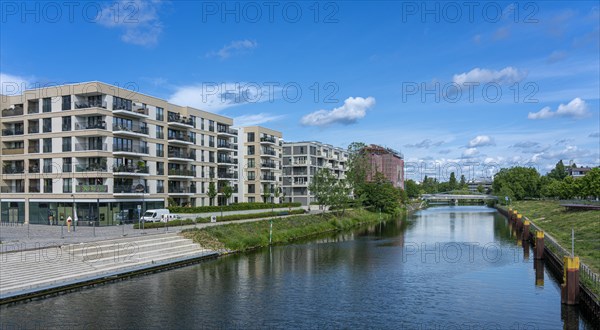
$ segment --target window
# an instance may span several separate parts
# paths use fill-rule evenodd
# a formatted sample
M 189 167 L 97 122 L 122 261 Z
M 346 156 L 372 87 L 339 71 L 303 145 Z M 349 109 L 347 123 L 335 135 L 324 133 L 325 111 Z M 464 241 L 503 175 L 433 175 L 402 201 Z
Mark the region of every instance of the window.
M 209 147 L 215 147 L 215 141 L 214 136 L 209 136 Z
M 44 179 L 44 193 L 52 193 L 52 180 L 54 179 Z
M 255 193 L 255 185 L 253 184 L 249 184 L 248 187 L 248 193 Z
M 156 107 L 156 120 L 160 121 L 164 121 L 164 109 L 160 107 Z
M 156 128 L 156 138 L 159 139 L 164 139 L 164 127 L 162 126 L 157 125 Z
M 157 180 L 157 193 L 164 193 L 164 180 Z
M 204 130 L 205 128 L 204 122 L 205 122 L 204 118 L 200 118 L 201 128 L 199 129 Z
M 125 110 L 132 111 L 132 101 L 130 100 L 118 97 L 113 97 L 113 110 Z
M 71 95 L 64 95 L 66 96 L 62 96 L 62 110 L 71 110 Z
M 164 157 L 164 144 L 156 144 L 156 156 L 159 157 Z
M 52 139 L 50 138 L 44 138 L 43 141 L 43 152 L 46 153 L 51 153 L 52 151 Z
M 69 157 L 65 157 L 67 158 L 63 158 L 63 172 L 66 173 L 72 172 L 72 159 Z
M 189 116 L 193 127 L 195 128 L 196 126 L 196 117 L 192 115 Z
M 255 172 L 253 171 L 248 171 L 248 180 L 255 180 Z
M 212 132 L 214 132 L 215 131 L 214 122 L 213 120 L 209 120 L 209 125 L 208 130 Z
M 247 161 L 247 165 L 248 163 L 247 167 L 250 168 L 254 168 L 255 166 L 255 159 L 253 158 L 249 158 Z
M 62 151 L 65 152 L 69 152 L 72 150 L 71 143 L 71 137 L 63 137 L 62 140 Z
M 71 193 L 72 191 L 72 179 L 70 178 L 64 178 L 63 181 L 63 193 Z
M 248 202 L 251 203 L 255 203 L 255 197 L 248 197 Z
M 253 132 L 248 132 L 247 135 L 247 141 L 250 142 L 254 142 L 255 140 L 255 133 Z
M 113 150 L 116 151 L 127 151 L 132 152 L 133 150 L 133 142 L 131 139 L 117 138 L 113 138 Z
M 71 131 L 71 116 L 65 116 L 63 117 L 62 118 L 62 131 Z
M 157 175 L 164 175 L 164 162 L 157 162 Z
M 52 132 L 52 129 L 51 118 L 44 118 L 43 121 L 43 132 L 45 133 Z
M 253 146 L 248 146 L 247 149 L 247 154 L 250 155 L 254 155 L 255 153 L 255 147 Z
M 50 158 L 45 158 L 47 159 L 43 159 L 43 172 L 46 173 L 52 173 L 52 159 Z
M 42 102 L 43 108 L 44 109 L 42 109 L 44 113 L 51 112 L 51 98 L 44 98 Z
M 204 134 L 201 134 L 201 146 L 204 146 L 204 142 L 205 136 Z

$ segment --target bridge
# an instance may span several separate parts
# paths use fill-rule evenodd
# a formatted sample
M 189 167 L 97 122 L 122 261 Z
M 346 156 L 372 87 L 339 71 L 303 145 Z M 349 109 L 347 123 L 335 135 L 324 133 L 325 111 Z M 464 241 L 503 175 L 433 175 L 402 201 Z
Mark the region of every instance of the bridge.
M 498 197 L 484 194 L 478 194 L 474 193 L 470 194 L 461 194 L 449 192 L 441 192 L 443 193 L 430 194 L 426 194 L 422 195 L 422 199 L 430 203 L 433 202 L 449 203 L 458 204 L 458 200 L 477 200 L 481 201 L 494 200 L 498 200 Z

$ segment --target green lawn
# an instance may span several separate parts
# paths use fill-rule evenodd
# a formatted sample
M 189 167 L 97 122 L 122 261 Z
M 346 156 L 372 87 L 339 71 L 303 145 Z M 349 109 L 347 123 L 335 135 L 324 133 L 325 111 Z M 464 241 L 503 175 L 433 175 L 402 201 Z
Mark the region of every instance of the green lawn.
M 581 261 L 586 264 L 597 273 L 600 273 L 600 211 L 566 211 L 565 208 L 560 206 L 560 202 L 556 201 L 516 201 L 511 205 L 517 211 L 530 219 L 535 224 L 556 239 L 562 247 L 570 251 L 571 247 L 571 228 L 574 228 L 575 236 L 575 255 L 580 257 Z

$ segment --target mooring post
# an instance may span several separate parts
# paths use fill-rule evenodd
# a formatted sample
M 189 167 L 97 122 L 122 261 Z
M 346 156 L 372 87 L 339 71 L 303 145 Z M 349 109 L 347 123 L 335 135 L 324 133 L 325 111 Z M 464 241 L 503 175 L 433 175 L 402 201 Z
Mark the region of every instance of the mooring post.
M 535 259 L 544 259 L 544 236 L 545 236 L 543 231 L 538 231 L 536 232 L 535 251 Z
M 523 231 L 522 238 L 524 242 L 529 242 L 529 238 L 530 234 L 529 235 L 530 226 L 530 222 L 529 220 L 525 220 L 523 223 Z
M 517 228 L 519 232 L 523 229 L 522 214 L 517 214 L 517 221 L 516 219 L 517 224 Z
M 544 264 L 543 260 L 536 260 L 534 261 L 535 275 L 535 285 L 538 286 L 544 286 Z
M 561 303 L 569 305 L 574 305 L 578 304 L 579 300 L 579 257 L 572 257 L 565 256 L 563 259 L 563 283 L 561 286 Z

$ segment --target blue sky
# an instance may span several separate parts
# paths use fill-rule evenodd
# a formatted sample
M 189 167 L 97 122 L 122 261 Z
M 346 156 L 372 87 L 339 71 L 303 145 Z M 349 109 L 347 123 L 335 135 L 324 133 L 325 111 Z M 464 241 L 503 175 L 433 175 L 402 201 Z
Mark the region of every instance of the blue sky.
M 283 131 L 285 140 L 316 140 L 344 147 L 353 141 L 381 144 L 401 151 L 406 156 L 408 176 L 418 179 L 425 174 L 445 177 L 452 169 L 474 179 L 503 166 L 532 165 L 544 173 L 560 159 L 580 165 L 599 165 L 600 145 L 600 6 L 597 1 L 524 3 L 496 2 L 275 2 L 165 1 L 79 2 L 69 7 L 63 2 L 4 2 L 0 9 L 0 72 L 4 92 L 11 83 L 22 82 L 29 85 L 97 80 L 121 86 L 133 86 L 137 91 L 236 118 L 238 123 L 257 124 Z

